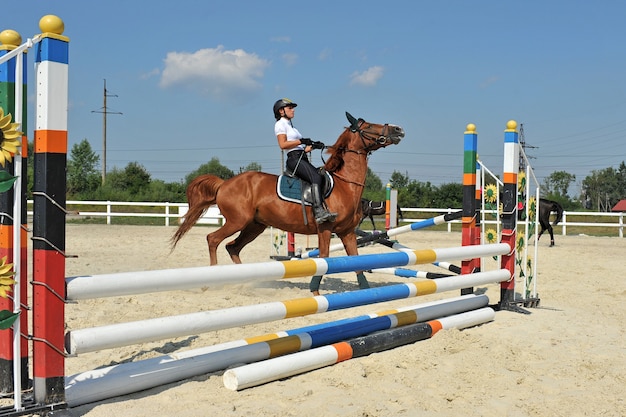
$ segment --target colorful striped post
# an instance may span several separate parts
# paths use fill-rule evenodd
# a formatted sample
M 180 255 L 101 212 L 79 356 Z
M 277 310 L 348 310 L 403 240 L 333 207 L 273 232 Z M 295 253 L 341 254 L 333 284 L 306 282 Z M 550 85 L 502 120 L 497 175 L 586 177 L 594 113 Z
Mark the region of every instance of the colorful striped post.
M 261 335 L 148 359 L 101 368 L 66 377 L 66 394 L 68 406 L 73 407 L 139 391 L 188 378 L 225 369 L 234 365 L 259 361 L 301 350 L 314 348 L 324 340 L 334 343 L 343 340 L 342 329 L 351 324 L 365 335 L 369 326 L 359 326 L 369 320 L 386 315 L 416 315 L 418 322 L 430 320 L 484 307 L 488 302 L 488 297 L 471 295 L 426 303 L 360 316 L 269 334 Z
M 388 231 L 391 227 L 390 208 L 391 188 L 391 184 L 387 182 L 386 189 L 385 210 L 385 227 Z
M 64 355 L 65 241 L 66 171 L 67 145 L 68 74 L 69 37 L 63 36 L 64 22 L 56 16 L 48 15 L 42 18 L 39 23 L 43 38 L 36 48 L 35 67 L 37 75 L 37 88 L 36 125 L 34 143 L 34 185 L 33 254 L 33 368 L 35 401 L 41 404 L 50 404 L 64 402 Z
M 21 140 L 22 146 L 19 154 L 14 155 L 12 163 L 7 161 L 2 169 L 12 176 L 16 174 L 20 177 L 9 191 L 0 194 L 0 212 L 12 214 L 0 216 L 0 257 L 7 256 L 7 263 L 14 263 L 15 283 L 13 290 L 13 300 L 0 298 L 0 310 L 7 310 L 20 314 L 20 320 L 15 322 L 11 331 L 0 331 L 0 392 L 20 392 L 29 386 L 28 364 L 28 340 L 20 335 L 28 330 L 28 310 L 24 307 L 28 305 L 28 287 L 22 277 L 27 277 L 27 246 L 26 225 L 27 221 L 26 208 L 26 194 L 21 192 L 22 184 L 26 184 L 27 170 L 26 158 L 27 154 L 27 109 L 26 102 L 27 84 L 26 45 L 21 46 L 22 40 L 20 34 L 12 30 L 5 30 L 0 35 L 0 57 L 6 56 L 12 51 L 18 54 L 0 63 L 0 107 L 4 109 L 4 114 L 13 114 L 13 122 L 21 124 L 20 129 L 23 133 Z M 15 195 L 21 196 L 16 200 Z
M 462 246 L 476 245 L 476 237 L 477 229 L 476 225 L 478 216 L 477 214 L 476 195 L 477 136 L 476 126 L 470 123 L 466 126 L 466 130 L 464 134 L 463 183 L 462 235 Z M 480 258 L 463 259 L 461 266 L 462 274 L 468 274 L 480 269 Z M 461 290 L 461 294 L 468 294 L 473 292 L 473 288 L 465 288 Z
M 351 359 L 368 355 L 430 338 L 440 330 L 456 328 L 461 329 L 492 321 L 495 317 L 495 311 L 488 306 L 480 309 L 454 315 L 422 323 L 408 325 L 375 332 L 368 335 L 337 343 L 245 365 L 227 370 L 223 376 L 224 387 L 233 390 L 240 390 L 317 369 Z
M 501 256 L 501 269 L 507 269 L 510 273 L 509 279 L 501 283 L 501 290 L 500 309 L 516 309 L 513 304 L 514 300 L 516 231 L 517 207 L 517 178 L 519 167 L 519 148 L 517 126 L 516 121 L 510 119 L 507 123 L 504 133 L 503 193 L 501 202 L 503 207 L 501 216 L 502 224 L 502 234 L 501 243 L 505 243 L 510 247 L 509 252 Z
M 67 352 L 72 355 L 146 342 L 202 333 L 240 326 L 304 316 L 394 300 L 443 292 L 461 288 L 468 283 L 475 285 L 497 284 L 508 277 L 508 270 L 495 270 L 475 274 L 446 277 L 435 280 L 421 281 L 368 289 L 245 306 L 130 322 L 113 324 L 90 328 L 72 330 L 65 335 L 65 347 Z

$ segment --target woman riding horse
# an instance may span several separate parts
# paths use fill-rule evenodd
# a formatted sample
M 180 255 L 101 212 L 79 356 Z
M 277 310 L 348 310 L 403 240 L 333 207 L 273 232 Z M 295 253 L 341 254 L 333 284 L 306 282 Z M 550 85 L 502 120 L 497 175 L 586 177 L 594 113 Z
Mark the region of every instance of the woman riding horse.
M 398 144 L 404 136 L 404 130 L 399 126 L 388 124 L 374 124 L 346 113 L 350 126 L 343 131 L 334 145 L 328 147 L 329 157 L 323 168 L 333 176 L 334 189 L 325 201 L 338 213 L 334 222 L 305 222 L 304 216 L 312 216 L 312 209 L 307 207 L 304 214 L 300 204 L 281 199 L 277 192 L 279 176 L 262 172 L 248 171 L 226 180 L 213 175 L 202 175 L 192 180 L 187 189 L 189 209 L 171 240 L 173 249 L 177 243 L 193 226 L 210 206 L 216 204 L 225 220 L 223 226 L 207 235 L 206 239 L 208 244 L 211 265 L 217 264 L 217 247 L 225 239 L 239 232 L 239 236 L 225 246 L 233 262 L 242 263 L 239 255 L 242 249 L 256 238 L 269 226 L 286 231 L 305 235 L 317 234 L 320 257 L 328 257 L 332 232 L 340 238 L 348 256 L 358 255 L 356 229 L 360 220 L 360 200 L 365 185 L 368 158 L 373 151 L 394 144 Z M 310 290 L 317 295 L 322 275 L 317 275 L 311 280 Z M 368 284 L 362 272 L 356 271 L 360 288 L 369 288 Z
M 274 130 L 280 148 L 287 151 L 287 156 L 286 167 L 299 178 L 311 184 L 312 201 L 315 220 L 318 224 L 328 221 L 333 222 L 337 218 L 337 213 L 329 212 L 325 207 L 322 190 L 323 190 L 324 178 L 314 166 L 309 161 L 307 154 L 315 148 L 324 149 L 324 144 L 320 142 L 314 142 L 308 138 L 303 138 L 299 131 L 293 126 L 292 122 L 297 104 L 288 99 L 284 98 L 274 102 L 273 111 L 276 121 Z

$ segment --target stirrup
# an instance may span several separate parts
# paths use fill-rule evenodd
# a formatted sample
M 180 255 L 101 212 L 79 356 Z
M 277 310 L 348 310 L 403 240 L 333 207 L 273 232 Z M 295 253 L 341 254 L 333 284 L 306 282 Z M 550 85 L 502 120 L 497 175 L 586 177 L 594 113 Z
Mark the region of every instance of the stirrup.
M 316 223 L 320 224 L 326 222 L 332 222 L 336 221 L 337 213 L 333 213 L 325 210 L 321 210 L 316 213 L 315 218 Z

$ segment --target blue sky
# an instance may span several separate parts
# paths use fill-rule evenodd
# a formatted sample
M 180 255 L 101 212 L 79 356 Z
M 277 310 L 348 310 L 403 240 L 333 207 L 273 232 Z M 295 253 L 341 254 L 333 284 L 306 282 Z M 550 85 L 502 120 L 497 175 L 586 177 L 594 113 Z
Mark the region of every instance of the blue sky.
M 479 157 L 496 175 L 502 172 L 503 131 L 509 119 L 522 123 L 531 163 L 540 182 L 553 171 L 565 171 L 577 176 L 569 194 L 576 194 L 583 179 L 594 170 L 618 166 L 626 157 L 626 30 L 623 25 L 626 3 L 619 1 L 417 1 L 236 1 L 153 1 L 111 0 L 105 2 L 27 0 L 3 3 L 0 30 L 15 29 L 26 39 L 39 33 L 39 18 L 54 13 L 65 21 L 65 35 L 70 38 L 69 147 L 86 138 L 100 156 L 102 152 L 102 114 L 104 78 L 110 95 L 106 105 L 111 113 L 107 120 L 107 169 L 122 168 L 134 160 L 149 170 L 153 179 L 175 182 L 214 157 L 235 172 L 254 161 L 271 174 L 280 172 L 281 156 L 273 131 L 272 105 L 278 98 L 287 97 L 298 103 L 294 124 L 304 135 L 332 145 L 346 124 L 345 111 L 369 121 L 402 125 L 407 135 L 400 144 L 372 154 L 369 167 L 386 183 L 395 169 L 415 180 L 439 184 L 462 181 L 463 134 L 467 123 L 477 124 Z M 322 165 L 319 151 L 313 152 L 313 163 Z

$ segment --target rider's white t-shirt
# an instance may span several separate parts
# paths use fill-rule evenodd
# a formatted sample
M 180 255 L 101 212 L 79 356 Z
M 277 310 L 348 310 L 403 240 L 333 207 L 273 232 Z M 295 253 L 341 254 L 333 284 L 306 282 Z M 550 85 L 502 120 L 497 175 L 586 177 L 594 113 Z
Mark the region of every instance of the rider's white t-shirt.
M 275 123 L 275 135 L 284 134 L 287 136 L 287 141 L 291 141 L 298 140 L 302 138 L 302 136 L 298 130 L 293 127 L 289 119 L 283 117 Z M 306 149 L 304 145 L 300 145 L 290 149 L 286 152 L 288 153 L 295 150 L 302 150 Z

